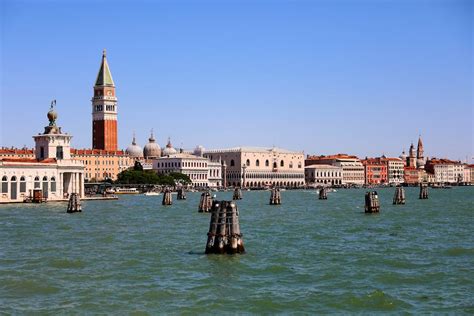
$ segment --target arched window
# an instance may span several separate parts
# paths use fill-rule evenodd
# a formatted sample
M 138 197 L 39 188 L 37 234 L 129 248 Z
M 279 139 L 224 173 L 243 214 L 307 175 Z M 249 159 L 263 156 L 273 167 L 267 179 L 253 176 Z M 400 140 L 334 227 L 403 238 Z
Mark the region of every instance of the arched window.
M 269 160 L 266 160 L 265 162 L 265 166 L 268 167 L 269 165 Z
M 300 161 L 298 164 L 298 168 L 301 169 L 302 167 L 302 165 Z
M 40 188 L 40 181 L 38 175 L 36 178 L 35 176 L 34 183 L 34 188 L 36 189 Z
M 56 192 L 56 182 L 55 177 L 52 177 L 51 180 L 51 192 Z
M 6 176 L 4 176 L 2 177 L 1 192 L 4 193 L 8 193 L 8 180 Z
M 259 167 L 260 163 L 258 159 L 256 161 L 256 166 Z
M 23 175 L 20 179 L 20 193 L 22 193 L 26 192 L 26 181 L 24 176 Z
M 289 168 L 293 168 L 293 162 L 290 162 L 289 167 Z
M 273 168 L 277 169 L 275 168 L 277 168 L 277 164 L 275 161 L 273 164 Z
M 246 166 L 250 166 L 250 161 L 248 158 L 246 161 Z
M 44 176 L 43 179 L 43 181 L 48 181 L 48 180 L 47 176 Z
M 235 166 L 235 163 L 233 159 L 230 161 L 230 166 Z
M 282 159 L 280 162 L 280 166 L 283 167 L 284 167 L 284 162 Z

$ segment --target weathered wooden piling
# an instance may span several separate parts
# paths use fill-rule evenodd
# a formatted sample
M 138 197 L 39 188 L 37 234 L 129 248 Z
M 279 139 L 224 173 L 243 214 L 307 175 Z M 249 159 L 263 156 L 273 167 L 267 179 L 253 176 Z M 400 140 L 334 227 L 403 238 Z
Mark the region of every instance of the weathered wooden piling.
M 233 198 L 233 200 L 241 200 L 242 198 L 242 193 L 241 188 L 238 187 L 234 189 Z
M 403 187 L 396 187 L 396 188 L 393 200 L 393 204 L 396 205 L 400 205 L 405 204 L 405 191 Z
M 271 191 L 270 201 L 270 205 L 280 205 L 281 203 L 281 194 L 280 189 L 276 188 L 273 188 Z
M 375 191 L 371 191 L 373 192 L 366 192 L 365 197 L 365 213 L 378 213 L 380 210 L 380 204 L 377 192 Z
M 166 188 L 163 193 L 163 196 L 162 205 L 172 205 L 172 199 L 171 190 L 170 192 L 169 188 Z
M 419 199 L 428 199 L 428 188 L 427 184 L 420 183 L 420 188 Z
M 183 188 L 179 188 L 181 189 L 178 189 L 177 194 L 177 200 L 186 200 L 187 197 L 186 194 L 185 190 Z
M 210 224 L 205 253 L 208 254 L 221 254 L 228 253 L 226 254 L 244 253 L 245 251 L 243 244 L 242 235 L 240 231 L 238 208 L 234 201 L 214 201 L 212 205 Z
M 202 193 L 201 196 L 198 209 L 199 212 L 210 212 L 212 207 L 212 203 L 213 201 L 210 193 L 208 192 L 204 192 L 206 193 Z
M 82 210 L 82 208 L 80 198 L 78 194 L 76 193 L 71 193 L 70 197 L 68 202 L 67 213 L 81 212 Z
M 323 189 L 322 187 L 319 191 L 319 199 L 322 200 L 326 200 L 327 198 L 327 189 L 323 187 Z

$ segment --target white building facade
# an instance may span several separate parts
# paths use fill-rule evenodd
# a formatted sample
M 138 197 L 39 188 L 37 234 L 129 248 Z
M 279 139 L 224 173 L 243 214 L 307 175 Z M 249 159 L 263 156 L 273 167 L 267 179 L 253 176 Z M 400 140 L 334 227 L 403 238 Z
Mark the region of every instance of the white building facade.
M 325 164 L 321 164 L 319 165 L 311 165 L 305 167 L 305 178 L 306 184 L 329 185 L 338 185 L 342 184 L 343 176 L 343 168 Z
M 0 194 L 0 203 L 22 202 L 40 191 L 42 199 L 46 201 L 51 201 L 66 200 L 71 193 L 78 193 L 80 197 L 84 197 L 84 166 L 82 162 L 71 159 L 70 150 L 70 143 L 72 136 L 61 132 L 61 128 L 56 125 L 57 114 L 54 110 L 52 105 L 48 115 L 50 123 L 45 129 L 44 133 L 33 136 L 35 143 L 35 158 L 4 158 L 0 159 L 0 177 L 1 181 Z
M 178 153 L 152 160 L 153 170 L 160 174 L 168 174 L 174 172 L 185 174 L 190 178 L 194 187 L 201 188 L 210 187 L 209 176 L 210 173 L 209 168 L 209 163 L 208 159 L 185 153 Z
M 404 167 L 405 165 L 402 159 L 398 158 L 384 158 L 387 162 L 387 179 L 389 184 L 393 184 L 397 185 L 403 183 L 404 181 Z
M 211 160 L 221 160 L 225 172 L 223 181 L 226 186 L 254 188 L 273 186 L 299 187 L 305 185 L 304 160 L 304 153 L 277 148 L 243 147 L 204 151 L 203 156 Z

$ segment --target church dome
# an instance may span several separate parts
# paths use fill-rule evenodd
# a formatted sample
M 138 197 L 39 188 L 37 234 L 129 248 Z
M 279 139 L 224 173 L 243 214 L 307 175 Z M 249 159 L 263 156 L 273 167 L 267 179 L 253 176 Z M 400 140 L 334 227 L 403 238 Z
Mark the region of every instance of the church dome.
M 132 144 L 127 147 L 126 152 L 131 158 L 142 158 L 143 156 L 143 152 L 142 148 L 138 145 L 136 144 L 135 135 L 133 137 Z
M 176 149 L 174 149 L 171 143 L 170 139 L 168 139 L 168 142 L 166 146 L 163 151 L 163 156 L 167 156 L 176 154 L 177 153 Z
M 150 134 L 149 142 L 145 145 L 143 150 L 143 154 L 146 159 L 157 158 L 161 156 L 161 150 L 160 146 L 156 143 L 153 133 L 153 131 L 151 131 L 151 136 Z
M 404 150 L 403 150 L 401 156 L 400 154 L 399 158 L 402 159 L 405 163 L 407 156 Z

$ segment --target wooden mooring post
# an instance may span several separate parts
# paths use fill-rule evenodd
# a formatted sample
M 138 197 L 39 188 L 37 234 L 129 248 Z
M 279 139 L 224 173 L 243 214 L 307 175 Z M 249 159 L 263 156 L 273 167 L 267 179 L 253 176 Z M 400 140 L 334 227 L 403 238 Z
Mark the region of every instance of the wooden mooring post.
M 212 207 L 212 203 L 213 201 L 211 195 L 209 191 L 206 192 L 201 194 L 201 196 L 198 209 L 199 212 L 210 212 Z
M 324 187 L 322 187 L 319 191 L 319 199 L 322 200 L 327 200 L 327 189 Z
M 78 194 L 76 193 L 71 193 L 68 203 L 67 212 L 68 213 L 82 212 L 82 208 L 80 198 Z
M 244 253 L 245 251 L 243 244 L 243 241 L 239 223 L 239 214 L 237 206 L 234 201 L 214 201 L 212 205 L 210 223 L 205 253 L 208 254 L 229 254 Z
M 378 213 L 380 210 L 380 204 L 377 192 L 375 191 L 371 191 L 373 192 L 366 192 L 365 197 L 365 213 Z
M 403 187 L 396 187 L 395 193 L 393 199 L 393 205 L 404 205 L 405 203 L 405 191 Z
M 169 188 L 166 188 L 163 193 L 163 196 L 162 205 L 172 205 L 172 197 L 171 192 Z
M 271 191 L 270 201 L 270 205 L 280 205 L 281 203 L 281 193 L 279 188 L 273 188 Z
M 234 189 L 233 198 L 233 200 L 241 200 L 242 198 L 242 192 L 241 188 L 238 187 Z
M 186 200 L 187 197 L 186 194 L 185 190 L 183 188 L 179 188 L 177 192 L 177 200 Z
M 428 188 L 427 184 L 420 183 L 420 188 L 419 199 L 428 199 Z

